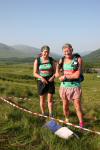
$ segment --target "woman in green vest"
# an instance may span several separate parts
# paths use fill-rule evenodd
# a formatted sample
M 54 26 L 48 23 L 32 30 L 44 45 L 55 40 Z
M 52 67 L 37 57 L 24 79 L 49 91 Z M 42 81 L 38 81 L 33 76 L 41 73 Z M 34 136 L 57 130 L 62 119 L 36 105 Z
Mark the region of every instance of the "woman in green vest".
M 38 91 L 40 98 L 40 106 L 42 114 L 45 115 L 46 103 L 46 97 L 48 97 L 48 102 L 49 116 L 52 117 L 53 113 L 52 114 L 53 108 L 53 95 L 55 92 L 54 78 L 55 76 L 54 77 L 54 72 L 56 67 L 55 66 L 55 62 L 53 58 L 51 57 L 49 57 L 50 50 L 49 46 L 46 45 L 41 48 L 41 56 L 35 59 L 34 64 L 34 78 L 35 76 L 38 80 Z
M 67 43 L 62 48 L 64 55 L 63 60 L 63 64 L 61 69 L 62 59 L 60 59 L 59 64 L 57 66 L 56 73 L 56 77 L 59 77 L 60 82 L 61 80 L 60 91 L 60 96 L 62 100 L 63 104 L 63 112 L 65 116 L 65 121 L 68 122 L 69 122 L 69 102 L 72 101 L 73 101 L 79 121 L 80 127 L 83 127 L 83 115 L 81 105 L 81 100 L 82 92 L 80 80 L 80 75 L 82 71 L 82 59 L 80 56 L 76 61 L 73 54 L 73 50 L 72 45 Z

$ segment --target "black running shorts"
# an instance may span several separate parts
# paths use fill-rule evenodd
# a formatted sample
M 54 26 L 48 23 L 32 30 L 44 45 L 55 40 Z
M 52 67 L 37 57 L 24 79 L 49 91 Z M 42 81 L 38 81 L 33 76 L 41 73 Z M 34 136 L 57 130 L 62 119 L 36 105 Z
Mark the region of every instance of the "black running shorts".
M 38 92 L 40 96 L 48 93 L 53 94 L 55 93 L 55 88 L 54 81 L 52 82 L 48 82 L 48 84 L 43 83 L 41 80 L 38 80 Z

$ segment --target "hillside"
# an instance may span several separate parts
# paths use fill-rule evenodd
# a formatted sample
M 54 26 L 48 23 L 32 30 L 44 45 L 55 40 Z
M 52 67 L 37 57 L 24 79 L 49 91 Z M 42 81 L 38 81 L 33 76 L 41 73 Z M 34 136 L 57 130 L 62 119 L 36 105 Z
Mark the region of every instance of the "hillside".
M 0 43 L 0 58 L 6 58 L 15 57 L 22 56 L 22 53 L 17 51 L 13 48 L 5 44 Z
M 40 52 L 40 49 L 33 47 L 25 45 L 13 45 L 15 46 L 11 46 L 18 51 L 23 53 L 26 54 L 26 57 L 36 57 L 36 54 L 37 56 Z
M 1 60 L 6 61 L 4 60 L 9 61 L 9 59 L 10 57 L 12 61 L 15 60 L 17 61 L 18 58 L 18 61 L 22 59 L 26 60 L 26 62 L 28 58 L 28 61 L 30 57 L 31 58 L 37 57 L 38 54 L 40 54 L 40 49 L 33 47 L 25 45 L 19 45 L 9 46 L 5 44 L 1 43 L 0 44 L 0 60 L 3 61 Z M 55 59 L 56 57 L 56 59 L 60 57 L 58 54 L 51 52 L 51 54 Z
M 5 44 L 1 43 L 0 44 L 0 58 L 11 58 L 15 57 L 18 58 L 33 57 L 35 56 L 40 52 L 39 49 L 32 47 L 22 45 L 18 46 L 20 45 L 16 46 L 9 46 Z
M 86 55 L 83 57 L 86 62 L 96 63 L 100 63 L 100 49 L 98 49 L 94 51 L 87 55 Z
M 40 49 L 33 47 L 25 45 L 19 45 L 9 46 L 5 44 L 1 43 L 0 44 L 0 62 L 30 62 L 32 61 L 33 63 L 33 58 L 37 56 L 40 53 Z M 84 62 L 89 63 L 96 64 L 100 64 L 100 49 L 93 51 L 87 55 L 83 56 Z M 55 59 L 59 59 L 61 56 L 57 53 L 52 52 L 50 53 Z

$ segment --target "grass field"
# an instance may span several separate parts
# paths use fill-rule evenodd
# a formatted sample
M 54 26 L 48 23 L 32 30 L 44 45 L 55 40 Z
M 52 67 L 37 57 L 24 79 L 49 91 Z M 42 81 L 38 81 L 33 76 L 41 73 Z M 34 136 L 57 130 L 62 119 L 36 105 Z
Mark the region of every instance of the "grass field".
M 62 139 L 56 136 L 52 133 L 43 127 L 43 126 L 47 121 L 47 119 L 45 119 L 27 114 L 10 106 L 4 102 L 0 100 L 0 150 L 100 150 L 100 135 L 98 135 L 84 131 L 84 132 L 79 129 L 78 129 L 71 127 L 68 128 L 72 129 L 79 136 L 79 140 L 75 137 L 72 138 L 67 140 Z M 32 72 L 33 68 L 32 64 L 24 64 L 6 65 L 2 64 L 1 66 L 0 64 L 0 96 L 7 97 L 14 96 L 17 98 L 12 98 L 11 100 L 30 110 L 34 112 L 40 112 L 39 103 L 39 97 L 37 93 L 37 88 L 36 84 L 37 82 L 33 77 Z M 82 100 L 84 115 L 84 119 L 86 123 L 86 128 L 88 128 L 92 130 L 100 131 L 100 78 L 96 78 L 96 74 L 85 74 L 85 80 L 82 84 L 83 94 Z M 58 91 L 60 83 L 56 80 L 56 93 L 54 96 L 54 114 L 56 118 L 64 119 L 63 113 L 62 110 L 62 104 L 59 95 Z M 75 111 L 73 107 L 73 104 L 70 104 L 70 109 L 71 113 L 70 118 L 71 122 L 75 124 L 78 124 L 78 120 Z M 23 100 L 19 99 L 19 97 L 25 98 L 25 97 L 29 99 Z M 64 124 L 61 125 L 65 126 Z

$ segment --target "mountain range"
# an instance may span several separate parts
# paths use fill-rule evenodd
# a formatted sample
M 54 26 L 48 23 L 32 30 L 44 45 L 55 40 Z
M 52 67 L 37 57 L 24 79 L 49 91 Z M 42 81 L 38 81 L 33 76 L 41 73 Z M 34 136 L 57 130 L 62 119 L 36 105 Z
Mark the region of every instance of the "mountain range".
M 23 58 L 32 57 L 33 58 L 39 55 L 40 53 L 40 49 L 38 48 L 33 47 L 25 45 L 19 45 L 9 46 L 5 44 L 1 43 L 0 44 L 0 58 Z M 59 54 L 58 54 L 51 52 L 50 54 L 56 58 L 59 58 L 60 57 Z
M 18 59 L 22 59 L 26 60 L 28 57 L 28 61 L 30 59 L 32 59 L 39 55 L 40 53 L 40 49 L 38 49 L 38 48 L 25 45 L 19 45 L 9 46 L 5 44 L 1 43 L 0 44 L 0 60 L 9 59 L 10 61 L 10 58 L 17 60 Z M 87 55 L 83 56 L 83 59 L 87 62 L 93 62 L 91 63 L 95 62 L 100 63 L 100 49 L 96 49 L 98 50 L 95 50 L 91 52 Z M 55 58 L 60 58 L 61 56 L 57 53 L 55 53 L 51 52 L 51 55 Z
M 41 52 L 40 51 L 38 48 L 31 47 L 26 45 L 19 45 L 9 46 L 5 44 L 1 43 L 0 44 L 0 58 L 14 58 L 12 57 L 21 58 L 30 57 L 34 57 Z

